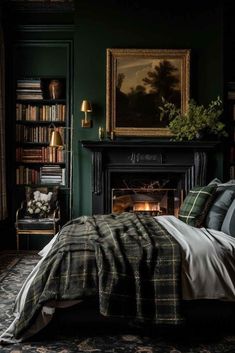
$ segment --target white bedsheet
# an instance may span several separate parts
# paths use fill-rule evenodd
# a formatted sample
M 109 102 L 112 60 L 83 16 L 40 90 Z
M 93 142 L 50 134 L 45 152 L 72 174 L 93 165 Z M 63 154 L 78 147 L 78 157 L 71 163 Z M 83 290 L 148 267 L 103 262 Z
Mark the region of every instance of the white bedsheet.
M 201 299 L 216 299 L 230 301 L 235 301 L 235 238 L 232 237 L 220 231 L 209 229 L 192 227 L 179 220 L 173 216 L 158 216 L 156 218 L 168 231 L 176 240 L 180 244 L 182 251 L 182 295 L 184 300 Z

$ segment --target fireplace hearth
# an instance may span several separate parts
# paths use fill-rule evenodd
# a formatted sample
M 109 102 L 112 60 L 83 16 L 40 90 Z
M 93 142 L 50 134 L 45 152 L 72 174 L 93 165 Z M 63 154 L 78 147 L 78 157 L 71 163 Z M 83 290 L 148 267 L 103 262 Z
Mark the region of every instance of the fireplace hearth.
M 163 214 L 172 214 L 177 216 L 180 205 L 188 191 L 194 186 L 205 185 L 208 180 L 213 177 L 213 162 L 214 150 L 219 148 L 219 141 L 201 142 L 174 142 L 166 140 L 162 141 L 150 141 L 131 142 L 133 141 L 81 141 L 83 147 L 89 149 L 92 153 L 92 214 L 99 214 L 126 211 L 148 213 L 156 215 Z

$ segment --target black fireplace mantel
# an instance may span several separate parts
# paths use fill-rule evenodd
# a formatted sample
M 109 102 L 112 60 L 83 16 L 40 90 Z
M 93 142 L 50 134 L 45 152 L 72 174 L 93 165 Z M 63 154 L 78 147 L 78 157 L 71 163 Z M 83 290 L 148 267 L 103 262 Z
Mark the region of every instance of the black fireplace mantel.
M 194 141 L 181 141 L 159 140 L 151 140 L 133 141 L 113 140 L 115 141 L 107 140 L 102 141 L 98 140 L 82 140 L 81 143 L 83 147 L 93 150 L 98 149 L 107 149 L 136 148 L 140 147 L 153 148 L 164 148 L 171 149 L 180 148 L 178 149 L 186 148 L 200 150 L 214 150 L 220 147 L 221 143 L 220 141 L 200 141 L 202 140 Z
M 105 213 L 110 212 L 110 190 L 111 186 L 110 181 L 112 173 L 129 172 L 137 173 L 141 171 L 145 173 L 183 173 L 184 177 L 184 186 L 186 194 L 192 187 L 198 185 L 205 185 L 208 180 L 213 176 L 213 163 L 215 163 L 212 157 L 221 147 L 220 141 L 197 141 L 183 142 L 164 140 L 148 140 L 144 141 L 126 140 L 105 141 L 84 140 L 80 141 L 83 147 L 91 151 L 92 155 L 92 213 Z

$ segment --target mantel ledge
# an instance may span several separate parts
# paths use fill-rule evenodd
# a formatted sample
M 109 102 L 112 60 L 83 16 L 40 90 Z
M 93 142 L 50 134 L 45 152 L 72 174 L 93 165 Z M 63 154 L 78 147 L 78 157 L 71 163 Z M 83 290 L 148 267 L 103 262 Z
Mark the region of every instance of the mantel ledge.
M 200 149 L 218 149 L 222 146 L 222 142 L 218 140 L 214 141 L 179 141 L 161 140 L 137 141 L 117 140 L 113 141 L 107 140 L 81 140 L 80 142 L 83 147 L 89 149 L 101 149 L 132 148 L 138 148 L 142 147 L 153 148 L 163 148 L 172 149 L 179 148 Z

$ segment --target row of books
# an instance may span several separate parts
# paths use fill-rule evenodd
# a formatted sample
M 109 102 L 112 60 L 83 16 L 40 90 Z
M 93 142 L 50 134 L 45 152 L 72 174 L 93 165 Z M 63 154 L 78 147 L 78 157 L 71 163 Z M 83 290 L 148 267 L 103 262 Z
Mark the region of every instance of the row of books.
M 42 99 L 43 99 L 43 94 L 41 86 L 41 80 L 39 79 L 19 79 L 18 81 L 17 79 L 16 93 L 16 97 L 18 100 L 33 99 L 37 100 Z
M 65 160 L 65 150 L 61 149 L 54 148 L 47 146 L 49 147 L 24 148 L 22 147 L 17 147 L 16 150 L 16 160 L 17 162 L 28 163 L 63 163 Z
M 31 127 L 23 125 L 16 125 L 16 141 L 21 143 L 25 142 L 40 143 L 49 143 L 52 131 L 54 130 L 54 128 L 43 126 L 35 126 Z M 56 129 L 60 134 L 64 142 L 64 133 L 65 131 L 63 127 L 57 127 Z
M 40 180 L 41 184 L 56 184 L 65 185 L 65 168 L 60 168 L 60 166 L 56 165 L 47 165 L 40 168 Z
M 29 184 L 48 184 L 65 185 L 65 168 L 60 168 L 59 166 L 47 165 L 48 169 L 44 171 L 45 167 L 41 167 L 40 169 L 30 168 L 23 166 L 19 166 L 16 170 L 16 184 L 18 185 Z M 52 167 L 56 167 L 57 168 L 52 168 Z
M 42 105 L 41 106 L 35 105 L 17 103 L 16 106 L 16 120 L 29 121 L 65 121 L 66 115 L 66 105 L 64 104 Z

